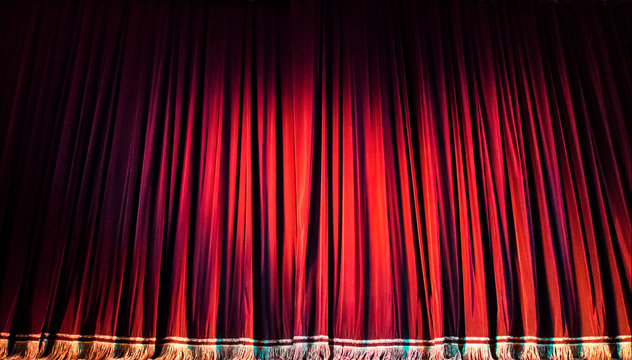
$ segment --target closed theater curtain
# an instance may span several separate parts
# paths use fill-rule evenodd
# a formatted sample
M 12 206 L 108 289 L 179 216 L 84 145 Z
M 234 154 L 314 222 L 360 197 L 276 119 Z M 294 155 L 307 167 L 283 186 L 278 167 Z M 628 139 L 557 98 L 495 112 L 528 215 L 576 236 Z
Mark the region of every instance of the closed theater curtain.
M 0 358 L 66 360 L 80 359 L 241 360 L 389 360 L 631 359 L 632 257 L 632 2 L 623 1 L 366 1 L 54 0 L 0 2 Z

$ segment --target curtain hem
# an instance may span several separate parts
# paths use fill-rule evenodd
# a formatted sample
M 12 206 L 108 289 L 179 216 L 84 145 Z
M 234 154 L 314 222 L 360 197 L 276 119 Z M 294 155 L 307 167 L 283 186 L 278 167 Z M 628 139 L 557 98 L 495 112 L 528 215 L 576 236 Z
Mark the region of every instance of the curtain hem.
M 387 339 L 361 340 L 330 338 L 324 335 L 311 337 L 303 336 L 290 339 L 260 340 L 245 338 L 219 339 L 191 339 L 179 337 L 169 337 L 164 339 L 97 335 L 89 336 L 69 334 L 15 335 L 0 332 L 0 359 L 21 359 L 30 360 L 40 358 L 51 360 L 64 360 L 85 359 L 94 360 L 117 359 L 199 360 L 236 359 L 241 360 L 273 360 L 327 359 L 340 360 L 376 360 L 380 359 L 431 360 L 493 360 L 570 360 L 574 359 L 607 360 L 614 358 L 632 360 L 632 336 L 560 338 L 516 337 L 502 336 L 494 338 L 476 337 L 447 337 L 430 340 L 404 339 Z M 496 356 L 491 355 L 494 348 Z

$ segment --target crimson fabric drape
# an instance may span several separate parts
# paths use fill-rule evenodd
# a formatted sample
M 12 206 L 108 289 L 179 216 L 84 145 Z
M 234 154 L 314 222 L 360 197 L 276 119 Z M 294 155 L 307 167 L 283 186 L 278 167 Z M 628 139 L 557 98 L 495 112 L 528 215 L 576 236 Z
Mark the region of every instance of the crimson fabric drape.
M 4 1 L 0 10 L 0 357 L 67 359 L 84 358 L 237 359 L 471 359 L 631 359 L 632 156 L 630 134 L 632 115 L 632 4 L 628 2 L 336 2 L 80 1 Z

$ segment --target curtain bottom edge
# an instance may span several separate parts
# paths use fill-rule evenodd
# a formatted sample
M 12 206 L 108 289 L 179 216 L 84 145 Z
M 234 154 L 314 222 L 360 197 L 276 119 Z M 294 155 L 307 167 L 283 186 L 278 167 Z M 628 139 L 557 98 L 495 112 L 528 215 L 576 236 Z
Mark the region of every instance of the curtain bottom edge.
M 176 343 L 148 344 L 136 344 L 100 341 L 62 340 L 18 340 L 0 339 L 0 360 L 32 360 L 36 359 L 57 360 L 107 360 L 111 359 L 144 360 L 219 360 L 224 359 L 247 360 L 317 360 L 321 359 L 344 360 L 542 360 L 609 360 L 613 359 L 632 360 L 632 345 L 630 340 L 604 343 L 592 342 L 566 344 L 542 344 L 534 342 L 499 342 L 495 344 L 445 343 L 437 345 L 383 345 L 373 346 L 369 344 L 339 345 L 323 342 L 277 345 L 214 344 L 188 344 Z

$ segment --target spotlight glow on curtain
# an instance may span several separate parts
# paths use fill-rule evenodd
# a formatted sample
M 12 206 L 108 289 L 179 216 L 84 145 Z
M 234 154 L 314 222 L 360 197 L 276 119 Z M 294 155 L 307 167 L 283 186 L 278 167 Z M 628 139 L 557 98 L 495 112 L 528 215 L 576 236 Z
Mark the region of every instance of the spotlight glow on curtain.
M 632 3 L 395 2 L 386 4 L 362 3 L 155 1 L 10 1 L 0 4 L 0 337 L 0 356 L 57 360 L 158 357 L 165 360 L 234 358 L 239 359 L 469 359 L 631 359 L 632 275 L 632 160 L 630 123 L 632 115 Z

